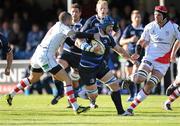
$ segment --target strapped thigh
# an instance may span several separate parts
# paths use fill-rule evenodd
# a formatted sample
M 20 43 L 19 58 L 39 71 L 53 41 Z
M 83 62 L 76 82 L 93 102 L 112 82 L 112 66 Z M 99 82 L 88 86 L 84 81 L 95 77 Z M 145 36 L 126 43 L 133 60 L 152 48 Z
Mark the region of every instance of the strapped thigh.
M 149 80 L 149 81 L 155 85 L 157 85 L 160 81 L 158 77 L 154 75 L 152 75 Z
M 136 76 L 141 76 L 139 77 L 147 78 L 148 74 L 149 73 L 145 70 L 139 70 L 136 72 Z
M 87 94 L 98 94 L 98 89 L 90 90 L 88 90 L 86 89 Z
M 104 84 L 109 85 L 110 85 L 117 81 L 118 80 L 116 76 L 115 78 L 114 74 L 110 79 L 105 82 L 104 83 Z

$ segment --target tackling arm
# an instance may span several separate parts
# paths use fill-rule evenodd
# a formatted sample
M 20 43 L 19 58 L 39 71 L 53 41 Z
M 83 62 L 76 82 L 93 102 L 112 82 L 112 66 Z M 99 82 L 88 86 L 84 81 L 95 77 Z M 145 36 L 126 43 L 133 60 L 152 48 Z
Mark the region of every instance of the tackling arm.
M 115 52 L 122 56 L 126 59 L 130 61 L 134 64 L 135 62 L 131 57 L 123 48 L 118 45 L 116 45 L 113 49 Z
M 13 58 L 13 54 L 11 49 L 6 55 L 7 64 L 5 70 L 5 74 L 8 75 L 10 74 L 10 69 L 12 64 Z
M 176 40 L 174 45 L 173 46 L 171 54 L 170 61 L 173 62 L 175 61 L 176 55 L 177 52 L 180 47 L 180 41 Z

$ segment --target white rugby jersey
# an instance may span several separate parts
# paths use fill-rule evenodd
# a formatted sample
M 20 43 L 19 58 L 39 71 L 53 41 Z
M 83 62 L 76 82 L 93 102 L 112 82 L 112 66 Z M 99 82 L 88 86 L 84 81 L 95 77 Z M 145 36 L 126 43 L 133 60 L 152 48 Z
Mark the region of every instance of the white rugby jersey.
M 46 52 L 47 53 L 51 55 L 55 55 L 55 54 L 57 50 L 64 42 L 66 38 L 71 36 L 74 33 L 72 29 L 69 29 L 71 28 L 67 26 L 60 22 L 56 22 L 56 24 L 48 31 L 40 44 L 40 46 L 44 48 Z
M 163 27 L 159 28 L 161 27 L 154 21 L 150 23 L 145 27 L 143 32 L 141 36 L 141 39 L 144 39 L 148 44 L 148 45 L 145 50 L 145 59 L 154 60 L 161 63 L 166 64 L 168 64 L 170 61 L 170 56 L 172 48 L 173 45 L 176 39 L 180 41 L 180 29 L 177 24 L 173 23 L 174 22 L 168 21 Z

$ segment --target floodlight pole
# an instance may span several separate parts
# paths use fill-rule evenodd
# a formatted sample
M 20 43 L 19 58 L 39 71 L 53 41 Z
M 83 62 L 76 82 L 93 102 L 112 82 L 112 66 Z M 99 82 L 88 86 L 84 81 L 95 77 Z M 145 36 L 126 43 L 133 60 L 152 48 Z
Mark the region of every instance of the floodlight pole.
M 72 0 L 67 0 L 67 11 L 70 13 L 72 2 Z

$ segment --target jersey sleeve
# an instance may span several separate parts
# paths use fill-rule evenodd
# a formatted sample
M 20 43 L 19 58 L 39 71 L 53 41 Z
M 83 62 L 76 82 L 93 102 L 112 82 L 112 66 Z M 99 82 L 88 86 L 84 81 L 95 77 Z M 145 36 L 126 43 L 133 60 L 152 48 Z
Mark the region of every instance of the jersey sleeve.
M 63 34 L 64 34 L 68 37 L 69 37 L 75 34 L 74 30 L 68 27 L 68 26 L 65 26 L 64 30 L 63 28 Z
M 113 37 L 109 36 L 111 43 L 110 44 L 111 48 L 114 48 L 116 46 L 116 42 L 114 41 Z
M 140 39 L 142 39 L 146 41 L 147 42 L 151 41 L 150 40 L 150 36 L 149 29 L 150 28 L 148 24 L 147 27 L 146 25 Z
M 173 24 L 174 26 L 175 32 L 175 36 L 178 41 L 180 41 L 180 26 L 176 25 L 178 24 Z
M 3 53 L 7 53 L 11 51 L 11 49 L 8 43 L 8 40 L 2 35 L 0 35 L 0 48 L 2 49 Z
M 86 30 L 91 29 L 91 26 L 92 18 L 89 18 L 85 23 L 81 29 L 80 31 L 83 32 L 88 31 Z
M 121 38 L 125 39 L 129 37 L 129 27 L 126 27 L 125 30 L 124 30 Z

